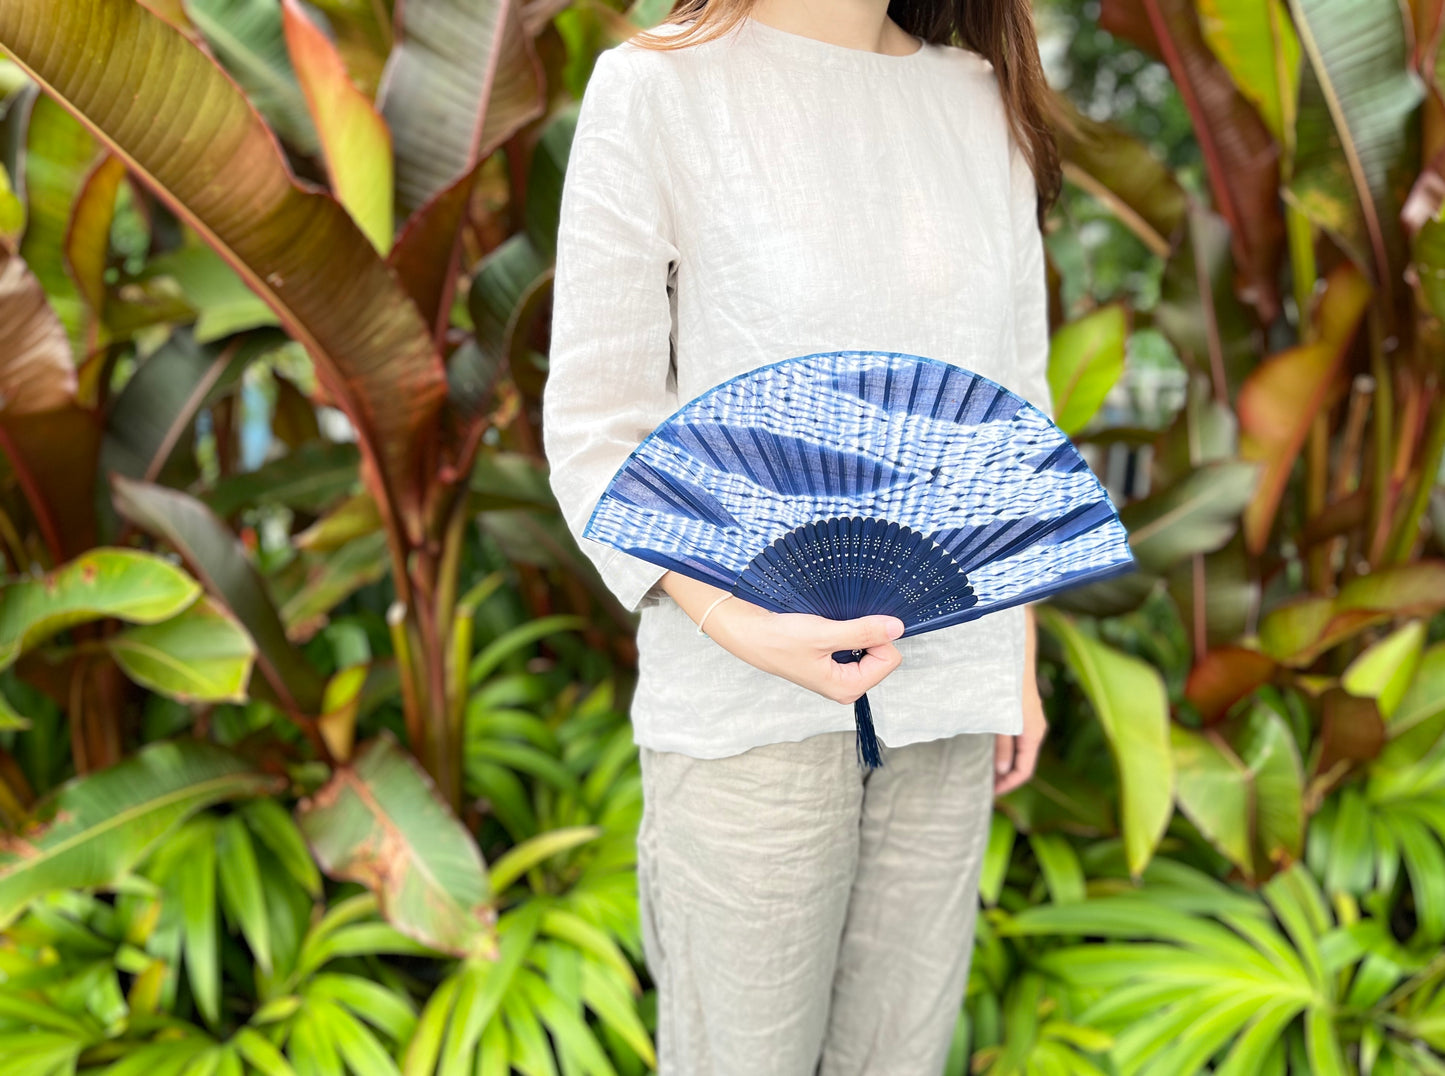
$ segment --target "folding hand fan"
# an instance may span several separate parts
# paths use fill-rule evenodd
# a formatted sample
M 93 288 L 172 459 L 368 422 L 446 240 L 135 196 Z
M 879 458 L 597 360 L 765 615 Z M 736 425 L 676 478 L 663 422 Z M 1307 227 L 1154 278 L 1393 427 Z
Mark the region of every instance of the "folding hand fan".
M 777 361 L 738 375 L 685 404 L 647 436 L 617 471 L 584 527 L 584 536 L 721 588 L 775 612 L 804 612 L 840 620 L 881 613 L 901 618 L 905 637 L 967 621 L 1089 582 L 1126 573 L 1135 565 L 1127 534 L 1109 497 L 1067 436 L 1039 409 L 991 380 L 952 363 L 908 354 L 852 350 L 813 354 Z M 854 703 L 860 765 L 882 765 L 866 694 Z M 864 650 L 835 652 L 840 664 L 861 659 Z

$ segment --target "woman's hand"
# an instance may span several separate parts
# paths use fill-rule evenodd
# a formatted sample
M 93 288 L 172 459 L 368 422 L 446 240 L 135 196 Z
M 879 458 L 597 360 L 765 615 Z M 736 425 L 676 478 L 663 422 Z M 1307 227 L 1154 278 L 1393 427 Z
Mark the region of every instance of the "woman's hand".
M 1023 702 L 1023 729 L 1019 735 L 995 734 L 995 797 L 1007 794 L 1030 779 L 1035 769 L 1041 745 L 1048 728 L 1041 698 L 1036 687 L 1026 684 Z
M 879 614 L 841 621 L 804 613 L 775 613 L 735 596 L 711 609 L 704 626 L 705 632 L 725 649 L 750 664 L 841 703 L 851 703 L 890 674 L 901 663 L 901 655 L 892 642 L 905 629 L 901 618 Z M 661 586 L 696 623 L 715 599 L 728 592 L 670 571 L 662 577 Z M 866 649 L 859 662 L 841 663 L 832 660 L 834 651 Z
M 1025 633 L 1024 646 L 1023 709 L 1022 731 L 1019 735 L 995 734 L 995 796 L 1002 796 L 1028 781 L 1034 772 L 1042 742 L 1048 729 L 1041 697 L 1038 690 L 1036 665 L 1037 635 L 1036 620 L 1032 606 L 1026 606 L 1024 612 Z

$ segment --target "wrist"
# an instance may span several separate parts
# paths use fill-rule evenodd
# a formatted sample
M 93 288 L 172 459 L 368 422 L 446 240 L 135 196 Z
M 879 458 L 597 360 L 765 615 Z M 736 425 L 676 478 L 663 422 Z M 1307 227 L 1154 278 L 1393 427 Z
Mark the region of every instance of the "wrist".
M 732 649 L 732 642 L 753 632 L 759 619 L 773 614 L 736 596 L 720 603 L 707 618 L 704 633 L 728 649 Z

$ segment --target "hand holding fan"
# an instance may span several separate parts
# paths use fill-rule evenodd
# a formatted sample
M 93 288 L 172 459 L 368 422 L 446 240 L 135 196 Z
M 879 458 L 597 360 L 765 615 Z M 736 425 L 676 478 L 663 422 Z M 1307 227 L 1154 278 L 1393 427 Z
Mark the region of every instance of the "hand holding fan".
M 1067 436 L 1042 411 L 987 378 L 950 363 L 898 352 L 838 351 L 790 358 L 751 370 L 713 388 L 679 408 L 629 454 L 596 506 L 582 534 L 642 559 L 717 586 L 774 612 L 803 612 L 840 620 L 881 613 L 902 619 L 905 637 L 941 628 L 1131 570 L 1135 563 L 1124 528 L 1109 497 Z M 854 702 L 860 762 L 869 767 L 882 764 L 866 694 Z M 835 653 L 838 662 L 858 661 L 862 650 Z

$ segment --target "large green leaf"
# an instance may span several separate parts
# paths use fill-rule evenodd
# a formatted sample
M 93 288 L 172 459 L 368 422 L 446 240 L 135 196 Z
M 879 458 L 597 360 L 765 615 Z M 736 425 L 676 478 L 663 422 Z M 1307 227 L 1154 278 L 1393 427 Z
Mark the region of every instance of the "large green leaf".
M 275 330 L 221 346 L 199 346 L 188 332 L 178 329 L 164 345 L 142 362 L 109 408 L 100 459 L 106 471 L 154 482 L 180 445 L 187 444 L 187 434 L 201 408 L 218 392 L 234 385 L 250 361 L 284 337 Z
M 271 688 L 289 711 L 310 715 L 318 714 L 323 690 L 322 678 L 289 641 L 263 581 L 239 540 L 209 509 L 184 493 L 116 476 L 113 481 L 117 509 L 137 525 L 172 544 L 211 594 L 220 599 L 245 627 L 258 648 L 257 663 Z
M 1260 647 L 1279 661 L 1303 668 L 1325 651 L 1367 628 L 1396 616 L 1429 616 L 1445 608 L 1445 561 L 1424 561 L 1385 569 L 1347 580 L 1334 597 L 1311 595 L 1291 601 L 1272 609 L 1259 624 Z
M 1227 727 L 1200 732 L 1175 725 L 1171 731 L 1177 775 L 1177 797 L 1180 808 L 1212 843 L 1250 878 L 1254 877 L 1271 862 L 1300 857 L 1304 823 L 1303 768 L 1293 736 L 1280 717 L 1267 707 L 1255 706 Z
M 423 473 L 437 435 L 435 417 L 445 392 L 444 369 L 415 308 L 375 250 L 334 197 L 300 187 L 291 176 L 270 133 L 234 85 L 203 52 L 172 27 L 132 0 L 76 0 L 58 8 L 48 0 L 7 0 L 0 12 L 0 46 L 109 145 L 164 201 L 225 257 L 311 354 L 323 387 L 356 427 L 388 506 L 404 517 L 414 537 L 419 537 Z M 98 69 L 89 58 L 106 57 Z
M 162 559 L 140 551 L 104 548 L 91 551 L 40 579 L 23 579 L 7 583 L 0 591 L 0 669 L 13 663 L 20 654 L 70 627 L 106 616 L 141 624 L 154 624 L 176 615 L 194 602 L 201 588 L 182 571 Z
M 183 0 L 185 12 L 204 36 L 219 61 L 236 80 L 273 129 L 298 150 L 310 156 L 317 151 L 318 141 L 283 37 L 281 14 L 274 0 Z
M 1195 554 L 1215 551 L 1225 544 L 1237 528 L 1240 513 L 1249 502 L 1258 477 L 1259 465 L 1237 461 L 1221 461 L 1206 464 L 1165 490 L 1128 505 L 1120 511 L 1120 517 L 1129 532 L 1131 547 L 1143 568 L 1160 572 Z
M 1053 334 L 1048 362 L 1048 381 L 1054 403 L 1055 421 L 1065 433 L 1073 434 L 1086 427 L 1124 371 L 1128 318 L 1125 310 L 1120 304 L 1112 304 L 1066 324 Z
M 78 199 L 97 156 L 97 147 L 91 135 L 56 103 L 40 96 L 32 107 L 24 133 L 26 152 L 24 160 L 25 193 L 28 211 L 25 234 L 19 251 L 40 281 L 78 352 L 83 342 L 81 329 L 84 311 L 80 294 L 65 265 L 65 239 L 72 221 Z
M 1390 718 L 1389 734 L 1393 738 L 1401 736 L 1413 729 L 1445 713 L 1445 641 L 1427 648 L 1419 660 L 1415 676 Z
M 330 507 L 357 487 L 359 459 L 355 445 L 347 442 L 310 441 L 293 451 L 254 470 L 225 476 L 203 497 L 204 503 L 220 516 L 229 518 L 244 508 L 260 505 L 277 505 L 314 514 Z
M 1063 643 L 1068 663 L 1094 708 L 1114 756 L 1121 790 L 1121 819 L 1128 867 L 1136 876 L 1146 866 L 1164 832 L 1172 812 L 1175 776 L 1169 741 L 1169 706 L 1164 684 L 1158 672 L 1139 659 L 1122 652 L 1081 631 L 1069 618 L 1043 605 L 1037 611 L 1040 623 Z
M 182 701 L 244 701 L 256 651 L 255 644 L 231 615 L 206 596 L 177 616 L 163 622 L 129 629 L 107 640 L 107 647 L 130 679 L 164 695 Z
M 0 838 L 0 926 L 10 921 L 35 897 L 62 889 L 105 887 L 117 884 L 173 828 L 195 812 L 217 802 L 277 792 L 279 779 L 253 771 L 242 759 L 201 741 L 156 742 L 117 766 L 66 784 L 41 806 L 32 825 L 14 836 Z
M 409 0 L 399 14 L 400 38 L 388 61 L 379 92 L 381 108 L 395 141 L 397 198 L 405 213 L 412 211 L 445 190 L 522 126 L 541 115 L 545 102 L 542 71 L 515 0 Z
M 359 882 L 374 892 L 387 919 L 403 933 L 435 949 L 461 956 L 494 955 L 496 914 L 490 903 L 485 865 L 472 837 L 440 800 L 425 773 L 387 734 L 367 744 L 350 765 L 338 768 L 329 783 L 298 806 L 297 820 L 323 870 L 336 879 Z
M 1399 214 L 1410 175 L 1402 175 L 1411 154 L 1410 119 L 1425 94 L 1423 83 L 1410 64 L 1405 24 L 1397 0 L 1289 0 L 1310 66 L 1301 93 L 1296 173 L 1289 189 L 1307 216 L 1345 238 L 1350 247 L 1365 243 L 1373 263 L 1373 278 L 1389 306 L 1404 253 Z
M 280 324 L 274 312 L 220 254 L 209 247 L 188 237 L 183 245 L 151 258 L 134 279 L 138 282 L 150 282 L 164 277 L 167 287 L 173 286 L 194 312 L 195 319 L 191 332 L 197 342 L 203 344 L 222 340 L 240 332 Z
M 392 242 L 393 169 L 390 132 L 368 98 L 352 83 L 337 49 L 303 11 L 296 0 L 283 0 L 282 11 L 286 42 L 320 138 L 333 189 L 344 206 L 382 254 L 389 250 Z
M 1230 73 L 1241 92 L 1252 101 L 1280 146 L 1292 147 L 1300 58 L 1299 41 L 1281 0 L 1197 0 L 1201 31 L 1216 56 Z
M 107 293 L 106 273 L 109 267 L 110 242 L 118 194 L 125 177 L 125 163 L 111 154 L 104 154 L 87 176 L 78 194 L 64 243 L 65 261 L 86 307 L 86 328 L 83 355 L 92 355 L 108 341 L 109 333 L 103 319 Z
M 1352 694 L 1375 699 L 1381 713 L 1387 721 L 1391 720 L 1405 693 L 1414 680 L 1426 638 L 1426 623 L 1422 620 L 1413 620 L 1373 644 L 1352 661 L 1341 676 L 1339 684 Z

